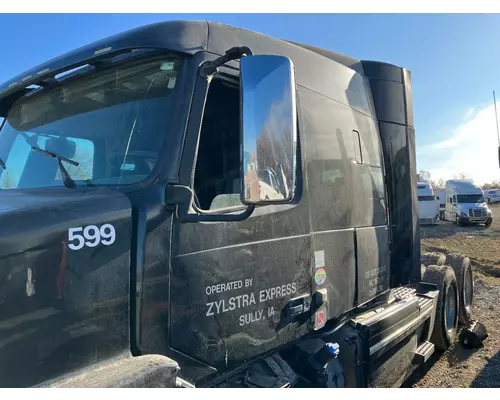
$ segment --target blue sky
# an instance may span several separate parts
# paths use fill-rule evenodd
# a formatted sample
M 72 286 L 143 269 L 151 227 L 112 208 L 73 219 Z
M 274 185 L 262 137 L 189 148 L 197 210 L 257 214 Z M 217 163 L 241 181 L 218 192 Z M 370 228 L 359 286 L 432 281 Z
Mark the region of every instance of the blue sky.
M 492 107 L 492 90 L 496 89 L 500 98 L 500 15 L 428 15 L 422 14 L 378 15 L 334 14 L 283 15 L 241 14 L 146 14 L 142 15 L 84 14 L 75 15 L 53 14 L 32 15 L 0 14 L 0 34 L 2 38 L 2 54 L 0 62 L 0 82 L 5 80 L 52 57 L 103 37 L 134 27 L 163 20 L 178 19 L 209 19 L 250 29 L 281 38 L 298 41 L 330 49 L 359 58 L 389 62 L 408 68 L 412 73 L 416 132 L 418 168 L 429 170 L 434 177 L 448 179 L 453 173 L 466 172 L 478 182 L 500 179 L 500 170 L 497 159 L 495 117 Z

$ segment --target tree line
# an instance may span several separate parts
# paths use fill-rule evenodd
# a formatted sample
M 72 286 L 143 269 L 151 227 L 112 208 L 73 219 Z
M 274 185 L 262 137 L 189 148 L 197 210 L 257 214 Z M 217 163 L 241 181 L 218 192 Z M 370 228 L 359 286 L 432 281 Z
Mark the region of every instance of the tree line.
M 437 180 L 432 179 L 431 175 L 429 171 L 421 170 L 418 175 L 418 180 L 428 181 L 433 190 L 440 189 L 445 189 L 445 180 L 441 178 Z M 494 181 L 480 185 L 483 190 L 494 189 L 500 189 L 500 180 L 494 180 Z M 470 177 L 466 172 L 463 172 L 453 175 L 452 179 L 470 179 Z

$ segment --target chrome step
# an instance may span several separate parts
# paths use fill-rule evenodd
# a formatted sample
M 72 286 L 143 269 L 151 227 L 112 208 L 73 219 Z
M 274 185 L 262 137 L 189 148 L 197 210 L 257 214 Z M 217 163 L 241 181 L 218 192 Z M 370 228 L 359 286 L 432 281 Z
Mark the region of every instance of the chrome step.
M 420 365 L 423 364 L 428 361 L 428 360 L 434 352 L 435 351 L 435 347 L 433 343 L 426 341 L 421 344 L 416 350 L 414 354 L 415 355 L 414 359 L 415 363 Z

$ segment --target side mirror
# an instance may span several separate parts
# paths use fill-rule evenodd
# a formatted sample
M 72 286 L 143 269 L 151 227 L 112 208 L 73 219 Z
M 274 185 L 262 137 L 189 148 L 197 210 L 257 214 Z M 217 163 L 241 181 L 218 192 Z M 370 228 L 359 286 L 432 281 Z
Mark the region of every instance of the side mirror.
M 291 60 L 287 57 L 272 55 L 252 55 L 240 59 L 241 115 L 241 151 L 240 160 L 242 183 L 241 202 L 247 205 L 272 204 L 283 204 L 291 202 L 295 198 L 297 154 L 297 118 L 294 68 Z

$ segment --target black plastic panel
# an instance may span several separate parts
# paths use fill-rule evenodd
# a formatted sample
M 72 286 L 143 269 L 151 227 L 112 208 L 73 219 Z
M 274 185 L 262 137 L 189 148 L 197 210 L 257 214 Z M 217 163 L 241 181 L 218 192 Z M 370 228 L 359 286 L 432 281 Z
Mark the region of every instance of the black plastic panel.
M 358 304 L 362 304 L 390 288 L 389 232 L 387 226 L 380 227 L 360 228 L 356 229 L 357 245 L 358 293 Z
M 392 278 L 392 287 L 417 281 L 421 278 L 420 265 L 420 239 L 418 217 L 418 203 L 416 191 L 416 165 L 414 157 L 415 152 L 414 147 L 413 131 L 409 128 L 399 125 L 387 123 L 380 123 L 380 132 L 384 146 L 384 152 L 386 159 L 387 181 L 389 197 L 389 206 L 391 222 L 391 236 L 392 248 L 391 252 Z
M 317 290 L 326 289 L 328 297 L 328 319 L 334 318 L 354 308 L 355 304 L 355 293 L 356 281 L 355 268 L 354 233 L 353 229 L 346 230 L 332 231 L 313 234 L 312 239 L 315 262 L 314 266 L 316 270 L 323 268 L 326 272 L 326 281 L 322 284 L 317 284 L 313 279 L 313 293 Z M 320 262 L 324 258 L 324 263 Z
M 371 79 L 381 79 L 387 81 L 391 81 L 399 83 L 403 83 L 401 72 L 401 68 L 387 63 L 372 61 L 362 61 L 363 68 L 365 76 Z
M 129 299 L 131 223 L 131 209 L 129 200 L 122 194 L 104 189 L 71 190 L 63 189 L 48 191 L 31 191 L 4 190 L 0 192 L 1 223 L 3 228 L 0 232 L 0 387 L 23 387 L 30 386 L 120 354 L 129 351 Z M 93 225 L 99 227 L 109 223 L 115 228 L 116 236 L 114 243 L 108 246 L 101 243 L 95 247 L 84 246 L 78 250 L 68 248 L 68 229 Z
M 404 99 L 404 88 L 402 83 L 391 81 L 377 80 L 371 80 L 371 88 L 373 95 L 377 118 L 380 121 L 385 121 L 397 123 L 405 126 L 406 118 L 406 113 Z
M 378 121 L 384 156 L 386 172 L 386 182 L 388 190 L 388 200 L 391 229 L 391 262 L 392 270 L 391 286 L 397 286 L 411 282 L 417 282 L 420 278 L 420 242 L 418 216 L 418 203 L 416 191 L 416 178 L 417 174 L 415 148 L 415 132 L 413 128 L 414 122 L 410 72 L 401 68 L 383 63 L 368 61 L 362 61 L 365 73 L 369 78 Z

